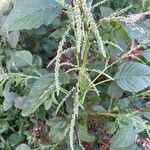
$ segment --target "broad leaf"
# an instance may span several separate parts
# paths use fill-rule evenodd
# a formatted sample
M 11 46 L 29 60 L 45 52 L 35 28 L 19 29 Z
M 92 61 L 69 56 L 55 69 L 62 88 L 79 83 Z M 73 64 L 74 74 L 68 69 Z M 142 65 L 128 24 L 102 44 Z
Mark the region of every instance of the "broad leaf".
M 66 30 L 66 28 L 60 28 L 51 33 L 49 37 L 53 37 L 53 38 L 57 39 L 61 38 L 64 34 Z
M 143 114 L 145 118 L 149 120 L 150 122 L 150 112 L 144 112 L 144 114 Z
M 122 148 L 126 148 L 132 145 L 133 143 L 134 145 L 136 134 L 136 133 L 133 127 L 129 127 L 127 126 L 121 129 L 112 137 L 110 147 L 111 147 L 110 149 L 112 150 L 119 149 L 121 150 Z
M 4 111 L 6 111 L 10 109 L 13 105 L 14 100 L 17 96 L 17 94 L 13 92 L 10 91 L 11 83 L 12 82 L 7 82 L 7 85 L 6 83 L 5 88 L 3 92 L 4 99 L 3 103 L 3 107 Z
M 54 0 L 19 0 L 15 0 L 13 10 L 11 11 L 4 24 L 4 29 L 7 31 L 12 31 L 26 29 L 38 28 L 39 27 L 43 24 L 45 24 L 47 25 L 51 23 L 59 13 L 61 9 L 61 7 L 59 3 Z
M 116 147 L 109 149 L 112 150 L 142 150 L 138 145 L 134 143 L 134 144 L 131 145 L 131 146 L 124 148 L 116 148 Z
M 7 40 L 10 45 L 14 48 L 16 48 L 17 45 L 19 41 L 20 33 L 19 31 L 15 31 L 11 32 L 7 34 L 6 35 Z
M 0 17 L 0 35 L 1 35 L 7 38 L 7 42 L 14 48 L 16 48 L 17 45 L 19 41 L 20 33 L 19 31 L 13 31 L 9 33 L 2 30 L 2 27 L 7 17 L 8 16 L 3 15 L 1 16 Z
M 53 102 L 52 101 L 50 97 L 49 99 L 44 102 L 44 106 L 46 110 L 49 110 L 51 107 Z
M 113 10 L 109 7 L 100 7 L 101 14 L 102 18 L 110 16 L 113 12 Z
M 56 143 L 63 140 L 69 130 L 69 126 L 67 126 L 67 121 L 64 119 L 60 117 L 56 117 L 58 118 L 55 118 L 48 120 L 48 124 L 51 128 L 49 135 L 52 141 L 52 142 Z
M 142 55 L 146 58 L 144 59 L 147 59 L 149 62 L 150 60 L 150 49 L 146 49 L 143 53 Z
M 106 112 L 105 108 L 103 106 L 99 105 L 96 105 L 92 106 L 92 109 L 97 112 L 102 113 L 102 112 Z
M 126 31 L 123 30 L 123 28 L 119 28 L 118 30 L 118 28 L 112 32 L 112 34 L 114 42 L 124 50 L 126 50 L 128 46 L 128 44 L 130 40 L 126 32 Z M 121 51 L 119 52 L 117 49 L 117 53 L 119 53 L 120 55 Z M 120 26 L 120 24 L 118 24 L 116 25 Z M 114 51 L 112 48 L 113 52 L 114 52 Z M 123 38 L 120 38 L 121 37 Z
M 94 142 L 95 140 L 95 136 L 87 132 L 87 128 L 85 126 L 81 126 L 81 124 L 78 128 L 78 129 L 77 133 L 79 138 L 80 138 L 81 141 L 88 142 Z
M 25 144 L 20 144 L 22 145 L 17 146 L 16 150 L 31 150 L 29 146 Z
M 11 66 L 17 67 L 18 68 L 22 67 L 31 66 L 33 61 L 33 57 L 31 53 L 29 51 L 23 50 L 21 51 L 16 51 L 12 56 L 10 62 Z
M 82 71 L 81 73 L 80 71 L 80 83 L 79 81 L 80 85 L 80 92 L 83 94 L 88 90 L 90 82 L 89 84 L 89 82 L 90 78 L 88 74 L 86 72 Z
M 33 64 L 37 66 L 38 67 L 42 67 L 43 62 L 42 61 L 41 57 L 40 57 L 36 55 L 34 55 L 33 58 Z
M 120 98 L 117 102 L 117 105 L 119 109 L 123 111 L 124 109 L 124 112 L 127 108 L 128 109 L 130 102 L 131 101 L 127 98 L 123 98 L 121 100 Z
M 14 99 L 14 107 L 20 109 L 24 109 L 22 108 L 26 107 L 26 97 L 22 97 L 18 96 Z
M 118 85 L 123 89 L 127 91 L 134 92 L 138 92 L 148 87 L 149 85 L 150 87 L 150 66 L 145 65 L 137 62 L 130 62 L 128 63 L 123 63 L 119 68 L 119 70 L 115 77 L 115 79 Z
M 114 82 L 110 84 L 108 88 L 108 92 L 109 96 L 111 96 L 113 98 L 120 98 L 123 94 L 123 90 Z
M 65 122 L 64 118 L 60 117 L 56 117 L 56 118 L 49 119 L 47 123 L 49 126 L 56 128 L 64 128 L 66 126 L 66 122 Z
M 149 27 L 150 21 L 150 13 L 148 12 L 144 13 L 136 14 L 135 15 L 131 15 L 123 19 L 122 18 L 124 30 L 125 29 L 127 32 L 130 38 L 135 39 L 140 43 L 148 44 L 150 41 L 150 25 Z
M 5 120 L 0 120 L 0 135 L 9 129 L 9 125 L 7 121 Z
M 145 125 L 144 127 L 145 122 L 144 121 L 141 117 L 137 116 L 133 116 L 135 117 L 126 118 L 122 117 L 122 119 L 120 121 L 121 125 L 125 127 L 129 127 L 134 128 L 135 133 L 139 133 L 144 131 L 145 129 Z
M 16 97 L 16 94 L 13 92 L 8 92 L 5 96 L 4 94 L 5 100 L 4 98 L 3 107 L 4 111 L 6 111 L 10 109 L 13 105 L 13 102 Z
M 134 144 L 130 146 L 123 150 L 142 150 L 138 145 L 134 143 Z M 115 150 L 116 150 L 116 149 L 115 148 Z
M 13 133 L 8 137 L 9 143 L 12 147 L 16 146 L 25 140 L 25 136 L 21 134 L 18 132 L 14 133 Z
M 55 76 L 52 72 L 52 74 L 49 74 L 45 75 L 37 80 L 34 84 L 32 89 L 31 90 L 27 98 L 28 106 L 23 109 L 22 114 L 24 116 L 26 116 L 36 111 L 37 108 L 46 101 L 50 94 L 54 92 L 55 90 L 55 83 L 54 85 L 55 80 Z M 60 79 L 60 83 L 63 84 L 67 84 L 69 81 L 69 76 L 66 74 L 60 74 L 59 79 Z
M 54 93 L 52 93 L 50 98 L 47 99 L 44 103 L 45 109 L 48 110 L 50 109 L 53 104 L 53 103 L 58 105 L 59 103 L 57 101 Z

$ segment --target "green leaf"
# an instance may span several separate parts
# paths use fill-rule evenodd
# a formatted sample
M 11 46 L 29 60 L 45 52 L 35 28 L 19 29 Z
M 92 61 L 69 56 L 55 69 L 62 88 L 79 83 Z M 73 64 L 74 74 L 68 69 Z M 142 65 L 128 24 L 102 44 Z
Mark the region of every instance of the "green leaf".
M 102 18 L 107 17 L 113 13 L 113 10 L 109 7 L 100 7 L 101 14 Z
M 112 150 L 142 150 L 138 145 L 134 143 L 134 144 L 131 145 L 131 146 L 124 148 L 114 148 L 116 147 L 109 149 Z
M 19 41 L 20 36 L 20 32 L 18 31 L 14 31 L 12 32 L 8 33 L 10 34 L 6 34 L 6 37 L 9 44 L 14 48 L 16 48 Z
M 49 37 L 53 37 L 53 38 L 57 39 L 61 38 L 64 34 L 66 30 L 66 28 L 58 28 L 58 29 L 51 33 Z
M 79 138 L 80 138 L 81 141 L 88 142 L 94 142 L 95 140 L 95 136 L 91 134 L 90 135 L 87 131 L 87 128 L 84 126 L 79 125 L 77 133 Z
M 14 66 L 18 68 L 22 67 L 31 66 L 33 61 L 33 56 L 32 55 L 29 51 L 23 50 L 22 51 L 18 51 L 13 54 L 10 61 L 11 66 Z
M 145 124 L 143 119 L 142 118 L 138 116 L 133 116 L 135 117 L 126 118 L 122 118 L 121 123 L 123 126 L 131 127 L 134 128 L 135 132 L 138 133 L 143 132 L 145 130 L 144 125 L 145 127 L 144 123 Z
M 51 108 L 52 104 L 52 103 L 51 99 L 49 99 L 45 101 L 44 104 L 45 109 L 48 110 Z
M 80 145 L 76 143 L 75 145 L 74 143 L 74 149 L 77 150 L 83 150 Z M 72 150 L 70 147 L 70 146 L 69 144 L 66 150 Z
M 25 138 L 24 136 L 19 133 L 15 133 L 11 134 L 8 138 L 9 142 L 12 147 L 21 143 L 21 141 L 22 143 Z
M 26 116 L 36 111 L 37 108 L 46 101 L 50 94 L 52 94 L 55 90 L 55 84 L 54 86 L 55 79 L 55 75 L 53 73 L 45 75 L 40 78 L 34 83 L 33 87 L 30 92 L 27 98 L 28 106 L 23 109 L 22 114 L 24 116 Z M 60 83 L 63 84 L 67 84 L 69 81 L 69 75 L 65 74 L 60 74 L 59 79 L 60 79 Z
M 120 28 L 120 24 L 119 23 L 117 24 L 119 27 L 117 29 L 112 32 L 112 35 L 114 42 L 124 50 L 126 50 L 128 46 L 128 44 L 130 40 L 126 32 L 126 30 L 125 32 L 123 28 Z M 116 51 L 117 51 L 120 55 L 121 51 L 120 52 L 117 50 L 115 50 Z M 123 38 L 120 38 L 121 37 Z M 114 49 L 113 51 L 114 52 Z
M 5 31 L 3 31 L 2 27 L 7 17 L 8 16 L 3 15 L 1 16 L 0 17 L 0 21 L 1 19 L 0 24 L 0 35 L 5 36 L 3 37 L 7 38 L 7 42 L 14 48 L 16 48 L 17 45 L 19 41 L 20 33 L 19 31 L 13 31 L 9 33 Z
M 13 102 L 16 97 L 16 94 L 13 92 L 8 92 L 7 95 L 4 96 L 5 98 L 3 102 L 3 107 L 4 111 L 6 111 L 10 109 L 13 105 Z
M 51 23 L 59 13 L 61 9 L 61 8 L 60 4 L 54 0 L 31 0 L 15 0 L 13 9 L 8 16 L 4 24 L 3 28 L 7 31 L 11 31 L 18 30 L 27 29 L 29 30 L 33 28 L 37 28 L 41 26 L 42 24 L 46 24 L 47 25 Z
M 88 90 L 89 86 L 90 83 L 88 79 L 90 79 L 89 75 L 84 71 L 83 71 L 81 72 L 80 73 L 80 82 L 79 80 L 80 86 L 80 90 L 81 94 L 83 94 Z
M 92 107 L 93 110 L 100 113 L 105 112 L 106 112 L 105 108 L 103 106 L 99 105 L 96 105 Z
M 9 129 L 9 125 L 8 122 L 4 120 L 0 120 L 0 134 L 1 134 L 5 132 Z
M 123 148 L 126 148 L 132 145 L 133 144 L 134 144 L 136 136 L 136 132 L 135 132 L 134 128 L 126 126 L 124 127 L 117 132 L 112 138 L 111 140 L 110 149 L 112 150 L 119 149 L 117 150 L 121 149 L 120 150 Z
M 123 150 L 142 150 L 138 145 L 134 143 L 135 144 L 130 145 L 132 146 L 126 147 L 128 148 Z
M 131 15 L 123 19 L 122 20 L 123 26 L 126 31 L 128 34 L 130 38 L 135 39 L 140 43 L 147 44 L 149 43 L 150 37 L 149 39 L 150 35 L 150 28 L 149 24 L 150 24 L 149 12 L 145 12 L 147 13 L 143 13 L 132 15 Z
M 11 82 L 7 82 L 7 85 L 6 83 L 5 88 L 3 92 L 4 99 L 3 103 L 3 107 L 4 111 L 6 111 L 10 109 L 13 105 L 14 100 L 17 96 L 17 94 L 13 92 L 10 92 Z
M 14 99 L 14 107 L 19 109 L 23 109 L 26 105 L 26 97 L 22 97 L 18 96 Z
M 107 133 L 112 135 L 113 134 L 117 131 L 117 123 L 115 122 L 110 122 L 106 123 L 106 124 L 104 128 L 105 130 L 106 128 Z
M 66 122 L 64 118 L 60 117 L 56 117 L 56 118 L 49 119 L 47 123 L 49 126 L 55 128 L 55 129 L 60 128 L 64 128 L 66 126 Z
M 48 124 L 51 128 L 49 135 L 51 140 L 52 140 L 52 142 L 56 143 L 63 140 L 66 135 L 66 134 L 69 130 L 69 126 L 67 126 L 67 121 L 64 119 L 60 117 L 56 117 L 58 118 L 55 118 L 48 120 Z
M 41 57 L 40 57 L 36 55 L 34 55 L 33 58 L 33 64 L 37 66 L 37 67 L 41 67 L 43 63 Z
M 120 87 L 124 90 L 132 92 L 138 92 L 148 87 L 149 85 L 150 87 L 150 66 L 147 66 L 147 65 L 136 62 L 130 62 L 128 63 L 123 63 L 119 68 L 119 70 L 115 77 L 115 79 L 117 83 L 119 86 Z
M 69 130 L 69 127 L 67 127 L 63 129 L 57 129 L 57 130 L 52 128 L 52 129 L 49 134 L 50 138 L 53 143 L 56 143 L 61 141 L 65 138 L 66 134 Z
M 123 111 L 124 110 L 128 109 L 129 107 L 130 102 L 128 98 L 121 98 L 123 99 L 119 99 L 117 103 L 117 105 L 119 108 L 119 109 Z
M 55 95 L 56 94 L 52 93 L 50 98 L 45 101 L 44 104 L 46 110 L 49 110 L 54 102 L 56 104 L 58 105 L 58 103 L 55 97 Z
M 19 144 L 21 145 L 17 146 L 16 150 L 31 150 L 29 146 L 25 144 Z
M 150 120 L 150 112 L 144 112 L 144 114 L 143 114 L 146 119 Z
M 139 133 L 144 131 L 145 130 L 144 126 L 145 128 L 144 124 L 145 124 L 144 120 L 140 117 L 138 116 L 134 116 L 132 121 L 132 125 L 134 128 L 136 133 Z
M 144 59 L 147 59 L 149 62 L 150 60 L 150 49 L 146 49 L 143 53 L 142 55 L 146 58 Z
M 109 96 L 111 96 L 113 98 L 120 98 L 123 94 L 123 90 L 114 82 L 110 84 L 108 88 L 108 92 Z

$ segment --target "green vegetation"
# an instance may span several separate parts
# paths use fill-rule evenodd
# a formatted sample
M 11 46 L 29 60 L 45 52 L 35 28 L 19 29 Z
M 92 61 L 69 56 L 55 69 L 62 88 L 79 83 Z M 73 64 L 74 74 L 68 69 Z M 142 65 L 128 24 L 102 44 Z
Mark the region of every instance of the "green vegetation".
M 0 149 L 5 150 L 106 150 L 150 150 L 150 107 L 150 38 L 150 0 L 44 0 L 1 0 L 0 3 Z

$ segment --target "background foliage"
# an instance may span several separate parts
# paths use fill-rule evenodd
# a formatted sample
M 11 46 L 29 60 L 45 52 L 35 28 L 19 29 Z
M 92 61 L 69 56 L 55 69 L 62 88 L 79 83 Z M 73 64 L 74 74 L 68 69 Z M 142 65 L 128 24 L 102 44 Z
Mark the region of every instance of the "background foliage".
M 7 150 L 55 150 L 59 149 L 74 150 L 78 150 L 82 149 L 89 150 L 150 150 L 150 144 L 149 140 L 150 132 L 150 126 L 149 122 L 150 118 L 149 100 L 150 96 L 150 50 L 149 46 L 150 42 L 150 12 L 149 14 L 150 4 L 149 0 L 89 0 L 85 1 L 75 0 L 31 0 L 0 0 L 0 149 Z

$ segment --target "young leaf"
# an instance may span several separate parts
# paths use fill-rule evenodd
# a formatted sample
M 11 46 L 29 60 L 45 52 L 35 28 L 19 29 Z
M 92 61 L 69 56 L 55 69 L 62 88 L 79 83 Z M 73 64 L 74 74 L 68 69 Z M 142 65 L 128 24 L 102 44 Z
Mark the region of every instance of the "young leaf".
M 115 77 L 116 81 L 119 86 L 120 87 L 125 90 L 127 91 L 134 92 L 138 92 L 148 87 L 149 85 L 150 87 L 150 66 L 136 62 L 130 62 L 128 63 L 123 63 L 119 68 L 119 70 Z
M 46 24 L 47 25 L 51 23 L 59 13 L 61 9 L 61 7 L 59 3 L 54 0 L 33 0 L 17 0 L 14 2 L 14 6 L 13 9 L 10 13 L 5 22 L 3 27 L 7 32 L 10 31 L 14 31 L 18 30 L 27 29 L 29 30 L 33 28 L 37 28 L 41 26 L 42 24 Z

